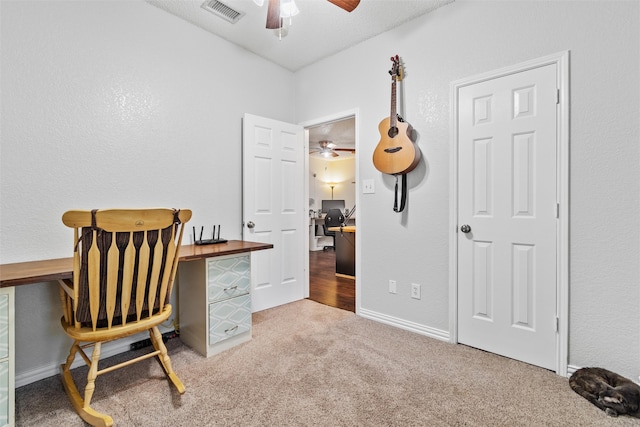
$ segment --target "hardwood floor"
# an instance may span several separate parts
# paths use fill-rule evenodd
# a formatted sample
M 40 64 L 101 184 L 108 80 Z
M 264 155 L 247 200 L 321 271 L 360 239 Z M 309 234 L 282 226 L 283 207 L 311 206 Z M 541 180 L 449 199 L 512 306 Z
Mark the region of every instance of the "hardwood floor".
M 355 280 L 335 276 L 335 251 L 330 250 L 328 251 L 309 251 L 309 299 L 334 307 L 355 312 Z

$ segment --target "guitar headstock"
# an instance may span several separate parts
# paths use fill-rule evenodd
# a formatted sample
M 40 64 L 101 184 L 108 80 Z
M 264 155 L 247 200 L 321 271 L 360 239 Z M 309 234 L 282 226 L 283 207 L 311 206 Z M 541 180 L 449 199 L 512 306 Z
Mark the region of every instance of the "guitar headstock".
M 391 70 L 390 68 L 389 73 L 392 77 L 392 80 L 397 81 L 401 81 L 403 77 L 403 73 L 402 68 L 400 63 L 400 59 L 398 55 L 395 55 L 390 58 L 393 64 Z

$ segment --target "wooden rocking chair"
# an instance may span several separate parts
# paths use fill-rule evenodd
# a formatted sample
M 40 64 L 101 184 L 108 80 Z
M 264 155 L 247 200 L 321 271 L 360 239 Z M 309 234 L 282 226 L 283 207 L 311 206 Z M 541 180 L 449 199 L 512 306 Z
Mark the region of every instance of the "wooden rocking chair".
M 181 394 L 185 391 L 184 385 L 172 369 L 171 362 L 157 326 L 171 317 L 172 308 L 169 302 L 177 267 L 184 225 L 191 218 L 192 212 L 188 210 L 158 209 L 110 209 L 89 211 L 83 210 L 67 211 L 62 218 L 63 223 L 74 230 L 73 280 L 60 280 L 60 292 L 64 314 L 61 320 L 62 328 L 74 341 L 66 361 L 61 367 L 64 387 L 76 411 L 88 423 L 95 426 L 110 426 L 114 423 L 110 416 L 93 410 L 90 406 L 97 376 L 157 355 L 166 374 Z M 148 330 L 154 348 L 152 352 L 102 370 L 97 369 L 102 343 Z M 70 368 L 78 352 L 89 367 L 83 399 L 73 381 Z M 93 351 L 90 359 L 83 349 L 92 346 Z

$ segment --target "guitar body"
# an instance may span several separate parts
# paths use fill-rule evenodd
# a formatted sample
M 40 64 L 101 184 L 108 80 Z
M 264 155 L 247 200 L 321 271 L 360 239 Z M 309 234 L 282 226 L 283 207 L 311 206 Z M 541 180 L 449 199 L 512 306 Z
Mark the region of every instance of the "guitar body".
M 373 162 L 376 169 L 385 174 L 402 174 L 410 172 L 418 165 L 421 155 L 419 148 L 416 147 L 413 140 L 413 129 L 411 125 L 398 119 L 393 127 L 391 118 L 387 117 L 380 122 L 379 127 L 381 138 L 374 151 L 373 158 Z

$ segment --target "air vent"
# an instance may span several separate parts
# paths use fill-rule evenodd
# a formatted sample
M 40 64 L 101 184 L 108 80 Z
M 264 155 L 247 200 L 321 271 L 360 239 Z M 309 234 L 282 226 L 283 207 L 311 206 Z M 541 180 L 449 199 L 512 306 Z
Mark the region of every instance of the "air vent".
M 206 10 L 232 23 L 236 23 L 245 13 L 236 10 L 218 0 L 208 0 L 203 3 L 201 7 Z

